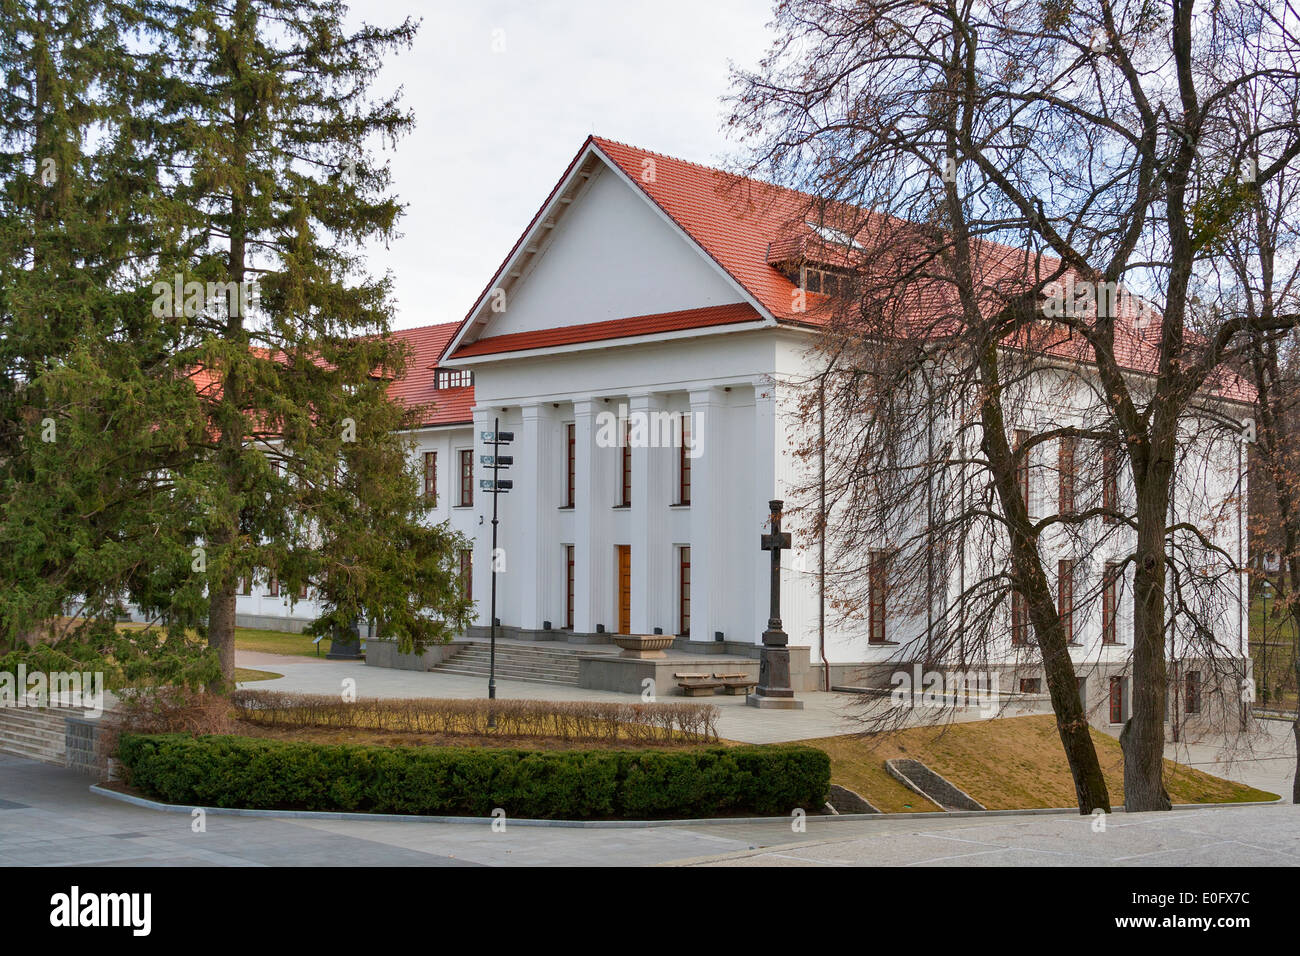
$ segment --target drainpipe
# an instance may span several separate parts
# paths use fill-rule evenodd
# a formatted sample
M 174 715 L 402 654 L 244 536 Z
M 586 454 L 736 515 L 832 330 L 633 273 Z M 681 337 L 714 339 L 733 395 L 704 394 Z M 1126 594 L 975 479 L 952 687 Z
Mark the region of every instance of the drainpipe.
M 819 427 L 820 431 L 819 450 L 819 511 L 820 523 L 819 546 L 819 651 L 823 667 L 823 689 L 829 693 L 831 686 L 825 639 L 825 565 L 826 543 L 826 495 L 825 444 L 826 440 L 825 373 L 822 374 L 819 386 Z

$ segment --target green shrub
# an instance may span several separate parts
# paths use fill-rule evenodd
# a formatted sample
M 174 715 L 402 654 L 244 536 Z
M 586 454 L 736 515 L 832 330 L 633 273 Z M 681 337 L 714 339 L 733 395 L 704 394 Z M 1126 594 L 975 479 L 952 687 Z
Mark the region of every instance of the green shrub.
M 689 750 L 603 751 L 536 751 L 324 745 L 227 736 L 151 735 L 123 734 L 117 752 L 129 784 L 160 800 L 185 805 L 440 815 L 489 816 L 496 807 L 517 818 L 566 819 L 701 817 L 749 814 L 769 815 L 821 808 L 830 785 L 830 761 L 825 752 L 796 744 Z

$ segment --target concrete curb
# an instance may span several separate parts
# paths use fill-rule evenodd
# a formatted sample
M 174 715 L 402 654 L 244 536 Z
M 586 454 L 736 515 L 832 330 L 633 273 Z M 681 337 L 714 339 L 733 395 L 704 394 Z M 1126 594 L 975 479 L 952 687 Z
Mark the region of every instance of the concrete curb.
M 146 809 L 162 812 L 192 814 L 193 809 L 201 809 L 208 815 L 286 819 L 489 825 L 494 822 L 494 818 L 341 812 L 202 807 L 168 804 L 93 785 L 89 789 L 93 794 Z M 789 824 L 792 816 L 628 821 L 573 821 L 505 818 L 510 826 L 598 829 L 650 828 L 721 825 L 776 823 Z M 805 817 L 810 822 L 876 821 L 892 819 L 975 818 L 1022 815 L 1081 815 L 1076 808 L 1031 808 L 1029 809 L 938 812 L 821 815 Z M 1283 805 L 1283 799 L 1274 801 L 1245 803 L 1175 805 L 1172 810 L 1203 809 Z M 1123 813 L 1122 808 L 1113 812 Z

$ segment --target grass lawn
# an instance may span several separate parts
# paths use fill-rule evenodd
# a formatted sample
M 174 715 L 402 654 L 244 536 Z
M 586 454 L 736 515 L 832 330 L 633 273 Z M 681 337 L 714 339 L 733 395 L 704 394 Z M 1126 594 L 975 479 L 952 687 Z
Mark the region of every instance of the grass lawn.
M 1268 602 L 1266 618 L 1263 596 L 1257 596 L 1252 605 L 1250 619 L 1250 640 L 1258 705 L 1289 710 L 1295 708 L 1297 701 L 1294 667 L 1296 635 L 1294 620 L 1273 596 Z
M 853 789 L 884 812 L 917 812 L 939 810 L 899 783 L 885 771 L 884 760 L 899 757 L 917 758 L 990 809 L 1021 809 L 1043 807 L 1068 807 L 1076 805 L 1074 786 L 1051 714 L 956 724 L 945 728 L 911 728 L 882 735 L 870 740 L 844 736 L 801 741 L 826 751 L 832 759 L 832 782 Z M 1173 803 L 1224 803 L 1274 800 L 1278 796 L 1209 775 L 1166 759 L 1165 782 Z M 1092 733 L 1114 807 L 1122 806 L 1122 753 L 1117 739 L 1093 728 Z
M 268 671 L 235 667 L 234 679 L 237 683 L 244 682 L 259 681 L 277 679 L 284 676 L 281 674 Z
M 235 644 L 237 650 L 242 650 L 283 655 L 317 657 L 317 645 L 313 644 L 314 636 L 277 631 L 237 627 L 235 631 Z M 137 623 L 121 623 L 117 625 L 119 630 L 142 630 L 144 625 Z M 320 641 L 319 656 L 323 657 L 330 651 L 330 643 L 328 639 Z

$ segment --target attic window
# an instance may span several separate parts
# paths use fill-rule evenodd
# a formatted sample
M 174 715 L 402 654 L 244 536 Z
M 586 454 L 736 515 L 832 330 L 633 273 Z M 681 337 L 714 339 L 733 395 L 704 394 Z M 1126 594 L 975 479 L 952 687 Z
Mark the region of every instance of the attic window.
M 445 389 L 471 386 L 473 382 L 473 372 L 463 369 L 440 369 L 436 371 L 435 388 L 440 389 Z
M 865 248 L 848 234 L 824 225 L 812 222 L 804 223 L 814 232 L 824 240 L 853 249 L 862 250 Z
M 806 291 L 836 297 L 849 295 L 851 291 L 850 276 L 831 271 L 806 266 L 801 269 L 800 286 Z

